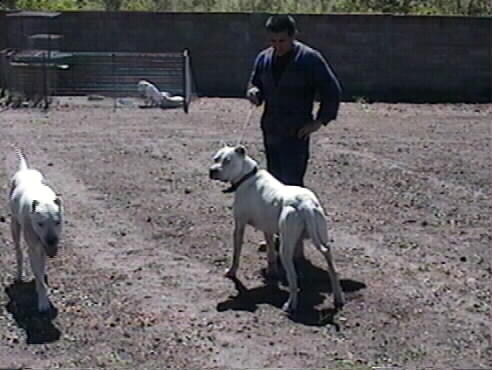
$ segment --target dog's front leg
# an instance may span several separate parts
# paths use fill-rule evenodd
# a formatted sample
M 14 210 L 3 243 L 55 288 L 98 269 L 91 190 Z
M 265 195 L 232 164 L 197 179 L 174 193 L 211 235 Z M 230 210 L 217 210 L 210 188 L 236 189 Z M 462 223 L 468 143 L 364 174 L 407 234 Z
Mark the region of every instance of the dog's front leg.
M 29 250 L 29 257 L 32 271 L 35 277 L 35 285 L 37 294 L 38 302 L 38 312 L 47 312 L 50 306 L 48 298 L 48 294 L 47 289 L 45 283 L 45 270 L 46 256 L 39 241 L 34 238 L 26 238 Z
M 48 298 L 48 292 L 45 283 L 46 280 L 45 269 L 46 256 L 43 250 L 39 250 L 35 253 L 33 255 L 35 259 L 31 263 L 32 268 L 35 276 L 35 283 L 38 299 L 38 308 L 39 312 L 47 312 L 50 306 Z
M 237 270 L 239 266 L 240 256 L 241 254 L 242 244 L 245 228 L 245 224 L 236 221 L 235 224 L 233 239 L 233 258 L 231 267 L 226 271 L 225 276 L 228 278 L 235 278 Z
M 21 227 L 17 220 L 13 216 L 11 219 L 11 230 L 16 256 L 17 267 L 17 271 L 16 280 L 21 282 L 23 271 L 23 259 L 22 252 L 20 244 L 21 231 Z

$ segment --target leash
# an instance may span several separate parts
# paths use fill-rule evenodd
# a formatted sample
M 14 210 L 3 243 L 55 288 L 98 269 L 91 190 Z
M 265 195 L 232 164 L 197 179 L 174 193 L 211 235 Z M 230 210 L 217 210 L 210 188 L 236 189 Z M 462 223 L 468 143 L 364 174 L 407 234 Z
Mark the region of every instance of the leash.
M 245 120 L 243 124 L 243 126 L 240 132 L 240 137 L 239 137 L 237 142 L 236 145 L 238 145 L 241 143 L 244 133 L 246 129 L 249 124 L 251 116 L 255 108 L 255 106 L 251 104 L 249 111 Z

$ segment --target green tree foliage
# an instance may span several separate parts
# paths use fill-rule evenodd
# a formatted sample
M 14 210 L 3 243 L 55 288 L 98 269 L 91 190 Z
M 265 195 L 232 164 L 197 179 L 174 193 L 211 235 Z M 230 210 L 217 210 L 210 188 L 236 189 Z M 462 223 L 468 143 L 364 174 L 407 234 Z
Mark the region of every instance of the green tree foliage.
M 491 0 L 267 0 L 116 0 L 0 0 L 0 9 L 58 10 L 101 10 L 116 11 L 120 10 L 135 11 L 208 12 L 259 12 L 320 14 L 327 13 L 371 13 L 451 15 L 491 16 Z
M 121 0 L 103 0 L 104 6 L 105 9 L 109 11 L 117 11 L 121 10 L 123 3 L 123 1 Z
M 408 14 L 417 14 L 424 15 L 428 14 L 439 15 L 468 15 L 472 16 L 483 15 L 491 15 L 491 4 L 490 0 L 337 0 L 331 11 L 340 12 L 377 13 Z

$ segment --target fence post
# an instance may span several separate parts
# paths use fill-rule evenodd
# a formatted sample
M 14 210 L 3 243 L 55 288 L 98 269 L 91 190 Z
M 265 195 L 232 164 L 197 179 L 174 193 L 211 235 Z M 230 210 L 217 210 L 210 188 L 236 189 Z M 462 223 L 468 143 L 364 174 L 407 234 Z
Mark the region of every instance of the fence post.
M 188 65 L 189 67 L 188 61 L 189 63 L 188 57 L 189 59 L 188 49 L 184 49 L 183 56 L 183 67 L 182 65 L 183 81 L 184 92 L 183 101 L 183 108 L 185 113 L 188 113 L 189 105 L 188 97 L 190 96 L 191 92 L 188 88 L 189 80 L 190 76 L 188 74 Z
M 48 91 L 47 82 L 48 84 L 47 71 L 47 59 L 46 52 L 44 49 L 42 52 L 42 67 L 43 87 L 43 99 L 44 101 L 43 110 L 47 110 L 48 108 L 48 98 L 47 100 Z
M 112 52 L 111 57 L 111 68 L 113 88 L 114 92 L 113 99 L 113 112 L 115 112 L 117 107 L 116 101 L 117 97 L 116 96 L 117 94 L 116 87 L 115 60 L 115 56 L 114 52 Z

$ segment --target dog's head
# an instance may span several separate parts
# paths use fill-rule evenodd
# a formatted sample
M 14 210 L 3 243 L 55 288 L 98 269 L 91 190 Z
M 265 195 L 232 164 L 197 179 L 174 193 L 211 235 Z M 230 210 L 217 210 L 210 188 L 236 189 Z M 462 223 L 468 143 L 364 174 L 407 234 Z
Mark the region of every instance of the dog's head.
M 47 256 L 50 257 L 56 257 L 58 250 L 58 246 L 62 230 L 63 220 L 63 210 L 61 198 L 57 196 L 57 197 L 49 201 L 43 200 L 33 200 L 31 206 L 31 220 L 33 229 L 41 242 Z
M 235 182 L 248 173 L 256 166 L 256 162 L 251 158 L 247 154 L 246 148 L 243 146 L 229 147 L 231 146 L 226 146 L 216 152 L 216 153 L 213 157 L 214 164 L 209 168 L 209 177 L 212 179 L 221 181 L 234 183 Z
M 137 90 L 140 95 L 144 94 L 146 89 L 149 84 L 148 82 L 144 80 L 140 80 L 137 85 Z

